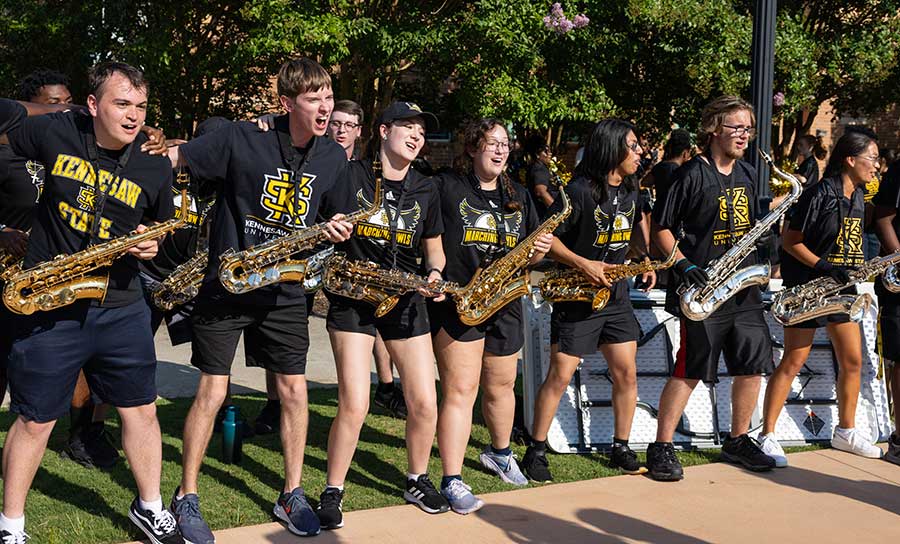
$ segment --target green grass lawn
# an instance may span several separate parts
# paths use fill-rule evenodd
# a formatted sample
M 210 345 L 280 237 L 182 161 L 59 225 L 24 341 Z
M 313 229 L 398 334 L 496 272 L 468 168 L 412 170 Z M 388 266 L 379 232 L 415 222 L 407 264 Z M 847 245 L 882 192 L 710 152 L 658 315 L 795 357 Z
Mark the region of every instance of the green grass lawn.
M 115 543 L 136 539 L 141 535 L 127 518 L 127 509 L 135 493 L 132 477 L 124 461 L 111 471 L 88 470 L 57 455 L 64 444 L 67 424 L 61 424 L 55 431 L 32 488 L 27 509 L 27 530 L 36 543 Z M 283 465 L 277 434 L 253 438 L 244 444 L 244 458 L 240 466 L 221 463 L 221 436 L 214 435 L 200 478 L 201 499 L 204 515 L 213 530 L 272 521 L 271 510 L 282 484 Z M 403 504 L 401 486 L 405 482 L 406 466 L 403 421 L 386 416 L 370 415 L 363 429 L 357 453 L 346 483 L 345 511 Z M 336 410 L 336 391 L 332 389 L 310 390 L 310 426 L 303 481 L 308 495 L 316 500 L 325 482 L 327 434 Z M 180 477 L 182 425 L 191 399 L 159 400 L 158 412 L 163 434 L 163 499 L 167 506 Z M 555 455 L 550 458 L 557 483 L 615 475 L 602 454 L 588 455 Z M 464 477 L 477 494 L 514 489 L 482 469 L 477 455 L 490 439 L 486 428 L 479 424 L 474 427 L 465 462 Z M 265 398 L 242 395 L 235 399 L 245 417 L 251 421 L 263 406 Z M 702 464 L 716 460 L 717 452 L 703 451 L 680 454 L 684 465 Z M 429 471 L 438 486 L 441 470 L 436 445 Z M 13 416 L 5 411 L 0 415 L 0 427 L 8 428 Z M 110 423 L 118 446 L 117 420 Z M 520 458 L 524 453 L 524 447 L 514 446 Z

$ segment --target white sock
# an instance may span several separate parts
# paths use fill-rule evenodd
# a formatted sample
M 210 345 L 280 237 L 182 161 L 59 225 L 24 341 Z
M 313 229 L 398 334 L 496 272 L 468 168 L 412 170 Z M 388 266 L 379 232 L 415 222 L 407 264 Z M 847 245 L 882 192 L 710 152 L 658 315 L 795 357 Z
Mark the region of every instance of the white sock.
M 847 428 L 835 427 L 835 434 L 846 440 L 848 440 L 850 436 L 854 429 L 852 428 Z
M 421 474 L 416 474 L 408 473 L 407 476 L 408 480 L 410 480 L 417 481 Z
M 342 485 L 337 486 L 337 485 L 326 484 L 326 489 L 330 488 L 337 489 L 342 492 L 344 491 L 344 486 Z
M 142 509 L 151 511 L 155 514 L 161 513 L 163 509 L 163 505 L 162 501 L 161 496 L 153 501 L 146 502 L 141 498 L 139 496 L 139 505 Z
M 0 527 L 7 530 L 11 532 L 23 532 L 25 527 L 25 519 L 24 515 L 18 518 L 7 518 L 4 514 L 0 513 Z

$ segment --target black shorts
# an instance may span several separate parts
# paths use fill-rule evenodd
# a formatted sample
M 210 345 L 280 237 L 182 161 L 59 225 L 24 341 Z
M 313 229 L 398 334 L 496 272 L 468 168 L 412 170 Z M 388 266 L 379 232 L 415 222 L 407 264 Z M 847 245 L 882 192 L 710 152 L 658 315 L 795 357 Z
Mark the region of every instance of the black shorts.
M 261 367 L 278 374 L 304 375 L 309 344 L 308 322 L 304 296 L 300 297 L 296 304 L 276 306 L 261 306 L 201 299 L 196 302 L 191 320 L 194 337 L 192 347 L 191 364 L 205 373 L 215 375 L 229 375 L 238 343 L 243 332 L 244 338 L 246 363 L 248 367 Z
M 838 323 L 847 323 L 851 321 L 849 315 L 844 313 L 835 313 L 811 319 L 791 325 L 786 325 L 784 329 L 815 329 L 823 327 L 829 324 Z
M 440 302 L 427 301 L 431 333 L 435 336 L 442 328 L 454 340 L 462 342 L 468 342 L 485 339 L 484 351 L 491 354 L 501 356 L 510 355 L 518 352 L 524 344 L 524 331 L 521 300 L 516 299 L 499 310 L 483 323 L 473 326 L 466 325 L 460 321 L 455 305 L 451 299 Z
M 156 354 L 150 327 L 150 310 L 142 298 L 125 306 L 113 308 L 93 307 L 83 301 L 49 312 L 39 312 L 29 316 L 18 316 L 14 319 L 15 337 L 10 353 L 8 370 L 11 395 L 10 410 L 29 420 L 40 422 L 53 421 L 68 413 L 79 372 L 83 369 L 91 392 L 104 402 L 119 407 L 132 407 L 150 404 L 156 401 Z
M 640 327 L 630 306 L 621 306 L 605 308 L 600 312 L 593 312 L 589 303 L 575 302 L 554 303 L 551 318 L 551 344 L 557 344 L 560 352 L 576 356 L 584 356 L 596 353 L 601 344 L 615 344 L 636 341 L 641 337 Z
M 367 302 L 350 299 L 327 292 L 329 307 L 325 325 L 329 331 L 354 332 L 375 336 L 377 331 L 384 340 L 393 340 L 411 338 L 426 334 L 430 332 L 427 308 L 423 297 L 418 293 L 411 293 L 401 296 L 396 306 L 382 318 L 375 317 L 375 306 Z
M 900 361 L 900 306 L 890 305 L 880 306 L 879 315 L 879 321 L 878 340 L 879 352 L 883 359 L 895 362 Z
M 774 371 L 773 350 L 770 332 L 761 310 L 752 310 L 721 315 L 714 313 L 701 322 L 681 318 L 681 341 L 672 375 L 679 378 L 702 380 L 706 382 L 718 382 L 717 373 L 719 357 L 723 355 L 730 376 L 767 375 Z

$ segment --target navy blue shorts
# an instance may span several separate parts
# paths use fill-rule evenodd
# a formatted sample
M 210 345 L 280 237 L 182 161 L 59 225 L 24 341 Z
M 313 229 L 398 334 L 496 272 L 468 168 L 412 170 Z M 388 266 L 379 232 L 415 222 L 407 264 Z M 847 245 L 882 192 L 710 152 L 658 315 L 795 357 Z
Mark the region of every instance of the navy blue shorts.
M 83 369 L 91 392 L 104 402 L 119 407 L 130 407 L 150 404 L 156 401 L 156 355 L 150 324 L 150 310 L 142 298 L 125 306 L 113 308 L 93 307 L 84 301 L 49 312 L 39 312 L 29 316 L 17 316 L 14 322 L 15 332 L 8 368 L 11 397 L 10 411 L 37 422 L 53 421 L 68 413 L 79 371 Z

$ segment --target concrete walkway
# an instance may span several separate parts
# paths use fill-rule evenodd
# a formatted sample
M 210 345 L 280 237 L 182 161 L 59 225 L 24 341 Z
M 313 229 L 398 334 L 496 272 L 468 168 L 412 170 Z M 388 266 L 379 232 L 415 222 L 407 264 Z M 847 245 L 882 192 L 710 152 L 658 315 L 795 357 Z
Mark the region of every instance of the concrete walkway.
M 900 467 L 883 461 L 864 459 L 831 449 L 789 455 L 791 467 L 759 475 L 728 465 L 719 463 L 687 468 L 684 482 L 662 484 L 640 476 L 623 476 L 483 495 L 486 505 L 479 513 L 463 517 L 452 513 L 430 517 L 411 505 L 346 513 L 344 529 L 323 533 L 311 542 L 324 543 L 518 543 L 629 543 L 640 542 L 686 544 L 726 543 L 807 542 L 819 544 L 853 542 L 892 543 L 900 540 Z M 296 543 L 300 541 L 280 524 L 272 523 L 217 532 L 217 544 Z M 555 462 L 564 462 L 562 455 Z

